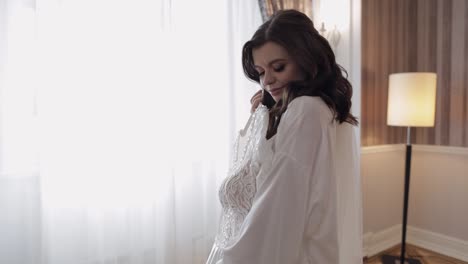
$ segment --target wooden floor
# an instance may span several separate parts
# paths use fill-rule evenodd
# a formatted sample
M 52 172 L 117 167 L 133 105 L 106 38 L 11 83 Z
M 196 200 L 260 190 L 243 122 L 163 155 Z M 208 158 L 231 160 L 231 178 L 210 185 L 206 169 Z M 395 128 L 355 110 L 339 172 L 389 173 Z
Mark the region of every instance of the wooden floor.
M 441 255 L 437 253 L 411 245 L 407 244 L 406 249 L 406 255 L 411 258 L 415 258 L 419 260 L 423 264 L 468 264 L 468 262 L 461 261 L 447 256 Z M 400 246 L 396 246 L 379 254 L 375 256 L 369 258 L 364 261 L 364 264 L 382 264 L 380 259 L 383 254 L 388 254 L 392 255 L 399 256 L 400 252 Z

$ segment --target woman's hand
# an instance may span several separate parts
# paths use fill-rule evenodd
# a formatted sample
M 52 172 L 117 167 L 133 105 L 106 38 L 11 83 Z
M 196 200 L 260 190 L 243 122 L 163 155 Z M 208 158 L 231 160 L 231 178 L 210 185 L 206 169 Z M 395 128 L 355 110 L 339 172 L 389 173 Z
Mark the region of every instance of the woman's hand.
M 250 101 L 251 103 L 251 113 L 253 113 L 262 101 L 263 97 L 263 90 L 259 90 L 253 95 Z

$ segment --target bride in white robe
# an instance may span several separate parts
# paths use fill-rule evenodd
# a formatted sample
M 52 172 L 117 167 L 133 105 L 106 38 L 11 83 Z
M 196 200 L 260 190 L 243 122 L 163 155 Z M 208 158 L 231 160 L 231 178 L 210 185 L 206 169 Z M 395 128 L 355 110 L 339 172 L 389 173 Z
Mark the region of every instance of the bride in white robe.
M 276 135 L 268 140 L 264 139 L 268 122 L 268 111 L 265 106 L 260 106 L 252 115 L 244 129 L 239 132 L 236 147 L 237 153 L 229 175 L 221 186 L 219 194 L 223 207 L 223 213 L 218 234 L 207 264 L 266 263 L 270 264 L 299 263 L 355 264 L 362 263 L 361 210 L 360 181 L 356 162 L 358 153 L 352 126 L 347 123 L 339 125 L 332 121 L 332 113 L 319 97 L 303 97 L 294 99 L 285 113 Z

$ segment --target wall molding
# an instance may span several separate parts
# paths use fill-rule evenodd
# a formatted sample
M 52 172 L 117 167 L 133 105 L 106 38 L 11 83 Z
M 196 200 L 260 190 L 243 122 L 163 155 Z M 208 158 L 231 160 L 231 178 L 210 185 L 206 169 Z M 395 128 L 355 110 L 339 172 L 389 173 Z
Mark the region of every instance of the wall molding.
M 413 150 L 417 152 L 425 152 L 434 153 L 449 154 L 464 155 L 468 156 L 468 148 L 462 147 L 445 146 L 437 145 L 412 145 L 414 146 Z
M 452 257 L 464 261 L 468 261 L 468 241 L 465 241 L 437 233 L 408 225 L 407 230 L 407 243 L 447 256 Z M 377 232 L 369 232 L 364 235 L 363 244 L 364 256 L 371 257 L 380 253 L 397 245 L 401 242 L 401 233 L 402 225 L 399 224 Z
M 363 239 L 363 243 L 364 255 L 368 257 L 373 256 L 394 246 L 395 246 L 401 242 L 401 223 L 400 225 L 396 225 L 385 229 L 378 232 L 369 232 L 364 235 Z
M 468 148 L 462 147 L 445 146 L 437 145 L 424 145 L 412 144 L 414 152 L 437 153 L 442 154 L 448 154 L 468 156 Z M 361 154 L 382 153 L 397 151 L 404 151 L 405 147 L 405 144 L 389 144 L 387 145 L 380 145 L 361 147 Z
M 403 151 L 404 149 L 404 145 L 402 144 L 391 144 L 387 145 L 379 145 L 371 146 L 361 147 L 361 154 L 381 153 L 384 153 L 398 151 Z
M 464 261 L 468 261 L 468 241 L 465 241 L 437 233 L 422 229 L 414 227 L 408 227 L 408 243 L 410 243 L 423 248 L 448 256 Z

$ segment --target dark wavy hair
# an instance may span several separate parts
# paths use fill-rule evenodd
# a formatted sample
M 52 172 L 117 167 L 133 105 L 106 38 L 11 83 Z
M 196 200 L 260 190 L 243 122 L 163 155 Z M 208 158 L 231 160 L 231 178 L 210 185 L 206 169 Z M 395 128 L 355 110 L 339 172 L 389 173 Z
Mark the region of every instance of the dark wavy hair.
M 242 62 L 245 75 L 250 79 L 258 83 L 260 82 L 260 77 L 254 66 L 252 50 L 261 46 L 270 41 L 282 46 L 304 74 L 305 80 L 290 82 L 284 92 L 281 100 L 275 102 L 269 93 L 265 91 L 262 103 L 270 109 L 269 124 L 267 134 L 267 140 L 275 135 L 282 115 L 286 110 L 288 105 L 294 98 L 302 96 L 319 96 L 333 112 L 335 120 L 340 123 L 347 122 L 353 125 L 357 125 L 358 121 L 350 112 L 351 107 L 352 87 L 348 80 L 346 71 L 336 63 L 335 56 L 327 40 L 315 29 L 312 21 L 304 14 L 295 10 L 282 10 L 275 13 L 270 19 L 260 26 L 251 39 L 244 44 L 242 52 Z

